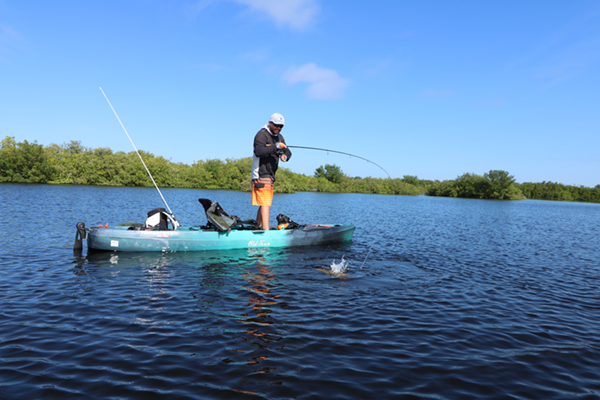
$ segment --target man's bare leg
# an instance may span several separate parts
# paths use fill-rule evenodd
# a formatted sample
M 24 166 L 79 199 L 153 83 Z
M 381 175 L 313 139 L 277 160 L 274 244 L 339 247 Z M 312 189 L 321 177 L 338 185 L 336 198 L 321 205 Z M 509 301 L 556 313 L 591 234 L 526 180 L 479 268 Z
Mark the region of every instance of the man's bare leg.
M 257 224 L 257 228 L 262 226 L 262 219 L 261 210 L 261 206 L 259 206 L 257 213 L 256 220 Z
M 256 220 L 259 226 L 262 226 L 263 231 L 264 230 L 269 230 L 269 223 L 270 215 L 269 217 L 270 211 L 270 206 L 266 206 L 262 205 L 264 206 L 259 206 L 259 207 Z

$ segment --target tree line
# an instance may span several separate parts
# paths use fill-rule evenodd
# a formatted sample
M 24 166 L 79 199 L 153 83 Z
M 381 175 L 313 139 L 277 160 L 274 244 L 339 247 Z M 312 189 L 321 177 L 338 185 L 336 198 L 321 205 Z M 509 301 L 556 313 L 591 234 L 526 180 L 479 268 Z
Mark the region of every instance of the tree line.
M 433 196 L 490 199 L 509 200 L 521 200 L 526 198 L 518 186 L 515 182 L 515 178 L 506 171 L 498 170 L 492 170 L 481 175 L 466 173 L 458 177 L 454 180 L 437 181 L 430 185 L 427 190 L 427 194 Z
M 574 201 L 600 203 L 600 184 L 593 188 L 582 186 L 573 186 L 550 182 L 516 184 L 514 176 L 503 170 L 492 170 L 482 175 L 466 173 L 453 180 L 422 180 L 415 176 L 405 175 L 401 178 L 390 179 L 351 177 L 345 175 L 339 166 L 326 164 L 317 168 L 313 176 L 295 173 L 286 168 L 279 168 L 274 189 L 276 193 L 292 193 L 302 191 L 410 195 L 420 195 L 507 200 L 532 199 Z M 36 142 L 17 142 L 14 137 L 7 136 L 2 140 L 0 150 L 0 182 L 66 184 L 105 186 L 132 186 L 149 187 L 153 186 L 136 152 L 114 152 L 109 148 L 87 148 L 78 141 L 71 141 L 62 145 L 52 144 L 44 147 Z M 139 151 L 158 186 L 168 188 L 188 188 L 251 191 L 250 175 L 252 162 L 251 157 L 223 161 L 218 159 L 200 160 L 190 164 L 176 163 L 148 152 Z
M 515 182 L 515 178 L 506 171 L 492 170 L 482 175 L 466 173 L 453 180 L 435 181 L 427 183 L 426 195 L 434 196 L 510 200 L 532 199 L 600 203 L 600 184 L 593 187 L 566 185 L 559 183 L 550 182 L 534 183 L 530 182 L 520 183 Z
M 587 202 L 596 203 L 600 203 L 600 183 L 593 188 L 582 186 L 563 185 L 559 183 L 545 182 L 540 183 L 523 183 L 518 185 L 520 189 L 527 198 L 544 200 L 567 201 Z
M 82 145 L 80 141 L 71 141 L 62 145 L 52 144 L 45 147 L 35 142 L 17 142 L 14 137 L 7 137 L 1 141 L 0 156 L 0 182 L 27 183 L 69 184 L 103 186 L 126 186 L 153 187 L 152 182 L 135 152 L 114 152 L 109 148 L 88 148 Z M 251 191 L 251 157 L 223 161 L 218 159 L 200 160 L 191 164 L 175 163 L 162 157 L 140 150 L 140 154 L 158 186 L 166 188 L 189 188 Z M 310 176 L 295 173 L 285 168 L 279 168 L 274 189 L 276 193 L 289 193 L 304 191 L 385 194 L 413 195 L 424 194 L 423 189 L 407 183 L 401 179 L 357 178 L 348 177 L 341 173 L 341 177 L 321 176 L 317 174 Z M 332 171 L 339 167 L 326 165 L 327 169 Z

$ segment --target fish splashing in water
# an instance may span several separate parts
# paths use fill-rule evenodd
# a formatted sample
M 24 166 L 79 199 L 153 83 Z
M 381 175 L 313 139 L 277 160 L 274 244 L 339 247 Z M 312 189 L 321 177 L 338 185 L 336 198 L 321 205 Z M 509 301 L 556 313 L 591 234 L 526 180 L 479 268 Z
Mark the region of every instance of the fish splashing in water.
M 350 260 L 346 260 L 343 256 L 338 264 L 334 258 L 329 268 L 316 268 L 320 271 L 333 276 L 344 278 L 349 269 L 350 264 Z
M 350 263 L 350 261 L 343 258 L 345 257 L 343 255 L 339 263 L 336 263 L 335 259 L 334 261 L 333 259 L 330 269 L 332 275 L 340 275 L 344 274 L 348 271 Z

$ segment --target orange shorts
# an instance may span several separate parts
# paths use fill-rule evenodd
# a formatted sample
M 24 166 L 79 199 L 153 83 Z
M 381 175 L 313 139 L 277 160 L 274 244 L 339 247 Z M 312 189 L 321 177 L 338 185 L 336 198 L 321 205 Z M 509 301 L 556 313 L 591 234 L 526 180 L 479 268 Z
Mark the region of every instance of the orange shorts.
M 269 177 L 252 180 L 252 206 L 271 206 L 272 202 L 273 194 L 273 179 Z

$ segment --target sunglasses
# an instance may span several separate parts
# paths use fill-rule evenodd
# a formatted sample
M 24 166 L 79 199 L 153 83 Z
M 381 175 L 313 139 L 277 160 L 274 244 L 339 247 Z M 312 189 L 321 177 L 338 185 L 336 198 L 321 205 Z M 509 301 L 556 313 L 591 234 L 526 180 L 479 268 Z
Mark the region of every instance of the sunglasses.
M 284 125 L 274 124 L 273 122 L 273 126 L 277 128 L 282 129 Z

